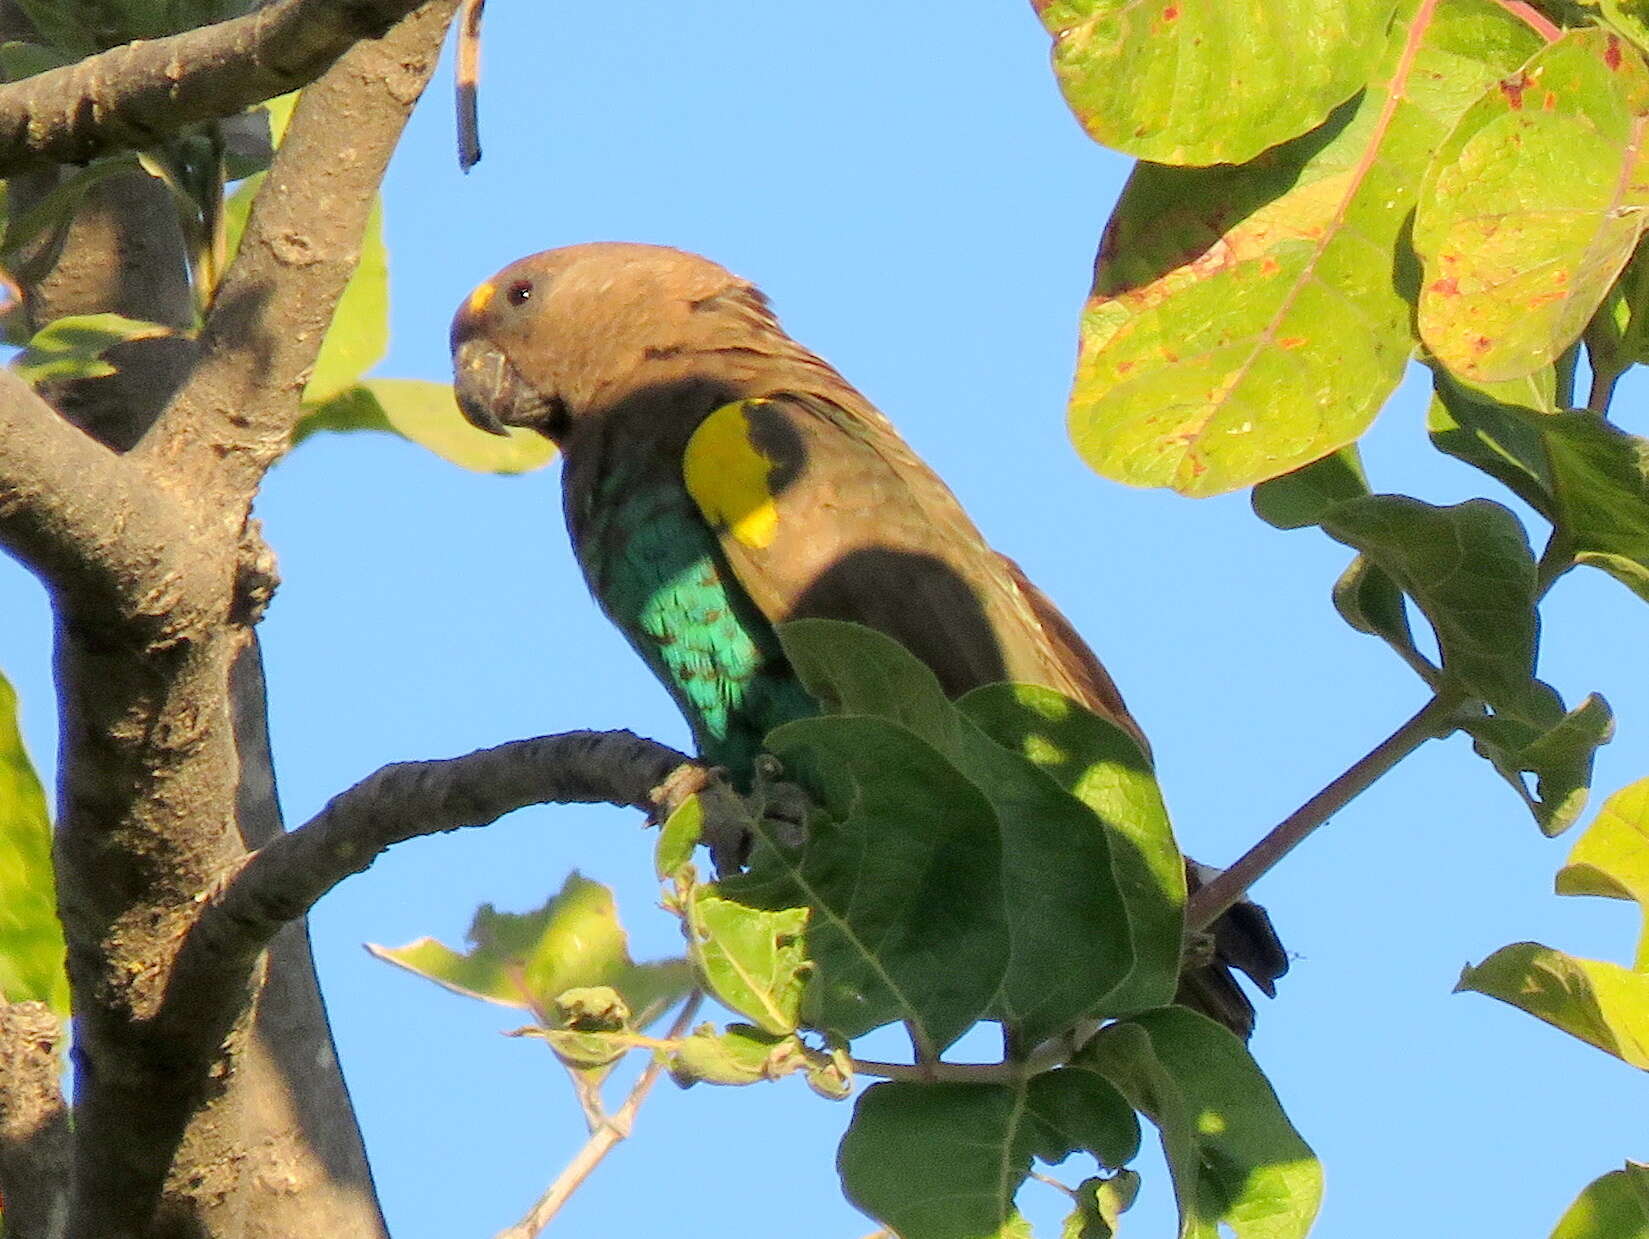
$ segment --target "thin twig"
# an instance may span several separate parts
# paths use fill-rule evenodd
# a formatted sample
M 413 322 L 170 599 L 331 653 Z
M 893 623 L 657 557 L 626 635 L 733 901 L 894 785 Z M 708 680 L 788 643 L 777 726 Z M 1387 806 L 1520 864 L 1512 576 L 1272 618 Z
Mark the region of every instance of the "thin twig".
M 497 1234 L 496 1239 L 534 1239 L 612 1149 L 630 1134 L 636 1114 L 662 1071 L 663 1061 L 655 1057 L 645 1068 L 623 1104 L 588 1141 L 521 1221 Z M 676 1040 L 685 1035 L 703 999 L 702 991 L 695 990 L 684 1004 L 666 1036 L 666 1040 Z
M 1186 931 L 1195 932 L 1206 928 L 1244 896 L 1251 886 L 1333 815 L 1421 744 L 1455 730 L 1448 720 L 1461 702 L 1452 694 L 1443 691 L 1393 733 L 1284 820 L 1227 869 L 1197 891 L 1186 910 Z

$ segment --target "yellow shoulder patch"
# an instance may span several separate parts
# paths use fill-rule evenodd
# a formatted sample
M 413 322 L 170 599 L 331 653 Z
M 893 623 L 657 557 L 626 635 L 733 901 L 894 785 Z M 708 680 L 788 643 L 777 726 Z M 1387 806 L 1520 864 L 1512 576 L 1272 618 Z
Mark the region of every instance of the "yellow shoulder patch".
M 468 313 L 479 314 L 486 308 L 496 293 L 496 286 L 489 280 L 477 286 L 468 297 L 467 304 Z
M 780 518 L 768 483 L 776 464 L 752 442 L 748 407 L 760 401 L 741 401 L 722 406 L 707 417 L 689 440 L 683 459 L 683 475 L 688 492 L 712 527 L 728 531 L 738 542 L 758 550 L 772 544 Z

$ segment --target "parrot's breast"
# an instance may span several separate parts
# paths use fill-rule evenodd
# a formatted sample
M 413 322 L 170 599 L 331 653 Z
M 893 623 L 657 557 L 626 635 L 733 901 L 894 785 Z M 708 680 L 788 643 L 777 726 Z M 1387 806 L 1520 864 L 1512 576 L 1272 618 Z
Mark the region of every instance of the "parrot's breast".
M 746 783 L 765 734 L 779 724 L 818 713 L 786 660 L 771 624 L 760 614 L 723 562 L 715 536 L 681 483 L 652 470 L 617 468 L 600 478 L 574 537 L 580 561 L 595 598 L 669 691 L 690 724 L 704 759 L 728 768 L 737 782 Z

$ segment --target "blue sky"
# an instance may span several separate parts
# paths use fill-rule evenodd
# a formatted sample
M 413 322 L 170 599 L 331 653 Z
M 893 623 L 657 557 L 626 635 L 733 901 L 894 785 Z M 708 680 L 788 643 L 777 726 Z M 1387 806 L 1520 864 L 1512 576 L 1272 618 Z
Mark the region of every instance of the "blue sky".
M 1063 435 L 1063 403 L 1093 250 L 1128 163 L 1085 139 L 1057 96 L 1033 11 L 1013 0 L 802 5 L 692 0 L 663 5 L 495 5 L 487 15 L 481 166 L 461 177 L 453 159 L 449 75 L 437 78 L 386 183 L 394 336 L 382 376 L 447 378 L 446 324 L 461 296 L 505 261 L 548 246 L 603 239 L 667 243 L 704 252 L 765 287 L 789 329 L 869 394 L 954 488 L 985 531 L 1057 600 L 1106 661 L 1149 734 L 1182 844 L 1204 861 L 1224 863 L 1423 704 L 1422 686 L 1383 647 L 1337 620 L 1327 594 L 1349 553 L 1314 531 L 1278 533 L 1250 515 L 1246 494 L 1199 502 L 1105 483 L 1082 466 Z M 1627 959 L 1636 931 L 1630 906 L 1550 894 L 1569 841 L 1544 841 L 1511 792 L 1460 738 L 1428 746 L 1311 840 L 1259 889 L 1296 960 L 1252 1043 L 1290 1114 L 1327 1165 L 1324 1239 L 1420 1234 L 1545 1235 L 1579 1187 L 1628 1156 L 1646 1158 L 1642 1075 L 1487 998 L 1449 994 L 1461 966 L 1522 938 L 1601 958 Z M 285 579 L 264 627 L 279 778 L 291 824 L 379 765 L 579 727 L 628 727 L 682 745 L 687 734 L 661 691 L 588 600 L 566 547 L 555 469 L 518 479 L 468 475 L 401 441 L 360 434 L 312 439 L 276 470 L 258 507 Z M 501 1038 L 512 1013 L 455 997 L 367 957 L 361 943 L 461 938 L 476 904 L 534 908 L 575 868 L 615 887 L 639 958 L 676 950 L 675 923 L 657 909 L 648 836 L 630 812 L 567 808 L 524 811 L 491 828 L 404 845 L 322 902 L 312 920 L 324 987 L 389 1218 L 398 1239 L 491 1233 L 519 1216 L 584 1138 L 561 1071 L 539 1043 Z M 657 1089 L 634 1135 L 573 1201 L 554 1234 L 860 1236 L 873 1228 L 839 1198 L 832 1155 L 848 1113 L 792 1081 L 751 1089 Z M 1597 763 L 1600 793 L 1649 774 L 1645 609 L 1602 574 L 1577 569 L 1548 601 L 1542 673 L 1571 700 L 1601 688 L 1620 714 L 1618 736 Z M 1423 383 L 1410 377 L 1364 444 L 1374 486 L 1444 502 L 1503 492 L 1425 444 Z M 48 616 L 41 591 L 14 564 L 0 563 L 0 667 L 19 684 L 36 759 L 52 765 Z M 1148 1155 L 1145 1189 L 1124 1233 L 1173 1234 L 1167 1177 Z M 1642 428 L 1643 384 L 1627 382 L 1617 407 L 1628 428 Z M 1032 1184 L 1023 1201 L 1040 1222 L 1060 1213 L 1054 1193 Z

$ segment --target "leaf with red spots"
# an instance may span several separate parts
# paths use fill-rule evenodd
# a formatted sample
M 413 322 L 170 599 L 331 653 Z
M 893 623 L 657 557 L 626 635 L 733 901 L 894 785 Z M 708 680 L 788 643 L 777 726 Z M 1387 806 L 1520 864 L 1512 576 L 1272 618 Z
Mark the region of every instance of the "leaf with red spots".
M 1126 5 L 1115 0 L 1033 0 L 1033 6 L 1054 38 L 1053 65 L 1067 102 L 1087 132 L 1097 141 L 1136 156 L 1162 163 L 1200 165 L 1242 162 L 1313 127 L 1364 85 L 1377 60 L 1396 0 L 1268 0 L 1266 4 L 1236 6 L 1201 0 L 1156 0 Z
M 1469 103 L 1533 54 L 1540 42 L 1527 26 L 1487 0 L 1407 0 L 1369 89 L 1316 130 L 1239 167 L 1194 170 L 1142 164 L 1132 176 L 1102 242 L 1070 406 L 1071 435 L 1084 458 L 1104 476 L 1136 485 L 1167 486 L 1194 496 L 1217 494 L 1288 473 L 1359 438 L 1399 379 L 1411 350 L 1411 271 L 1400 243 L 1417 187 L 1435 151 Z
M 1414 228 L 1414 246 L 1425 267 L 1417 313 L 1420 335 L 1439 361 L 1470 382 L 1498 382 L 1524 377 L 1551 363 L 1580 336 L 1627 262 L 1649 218 L 1649 166 L 1642 143 L 1649 120 L 1649 71 L 1639 50 L 1609 31 L 1594 29 L 1571 32 L 1535 56 L 1519 73 L 1495 84 L 1466 112 L 1441 149 L 1423 185 Z

